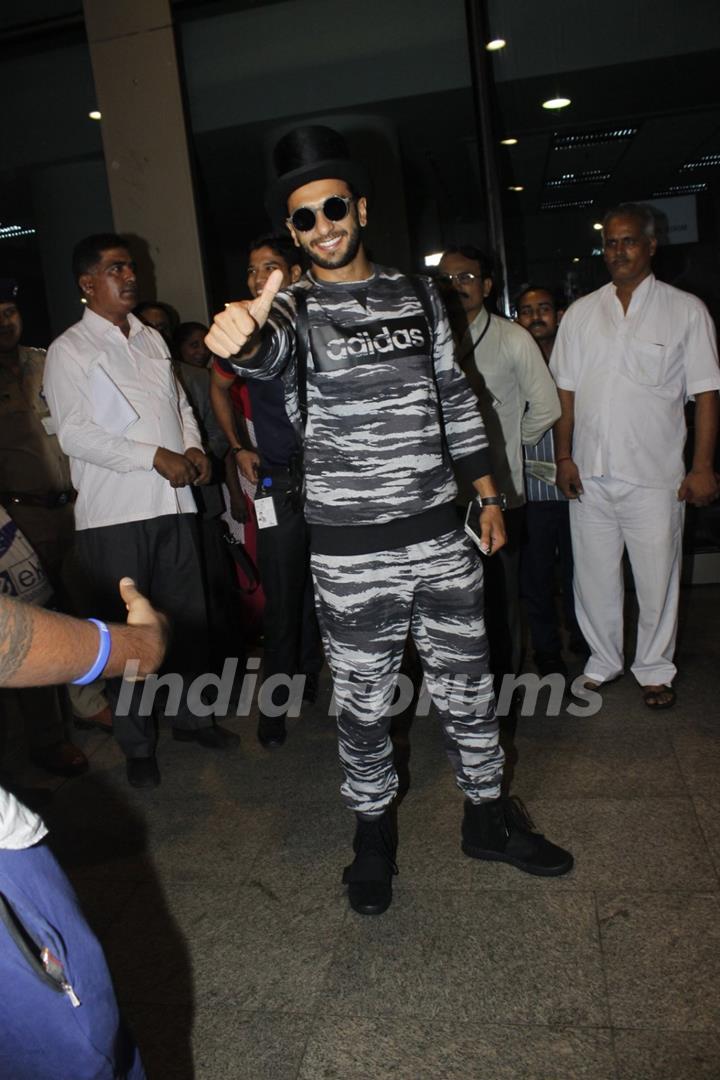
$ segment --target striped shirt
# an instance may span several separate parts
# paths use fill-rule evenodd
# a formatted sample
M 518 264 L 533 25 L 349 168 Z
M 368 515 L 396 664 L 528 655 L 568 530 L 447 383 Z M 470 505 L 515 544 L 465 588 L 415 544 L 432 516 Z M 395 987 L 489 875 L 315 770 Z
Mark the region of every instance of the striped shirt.
M 457 491 L 452 466 L 463 479 L 474 480 L 491 472 L 487 441 L 476 400 L 456 362 L 448 318 L 433 285 L 427 287 L 433 315 L 432 328 L 411 281 L 398 271 L 375 266 L 371 278 L 357 283 L 318 282 L 309 274 L 275 299 L 259 351 L 244 364 L 232 363 L 237 373 L 263 379 L 283 373 L 288 417 L 299 425 L 296 377 L 296 295 L 302 290 L 306 293 L 310 348 L 307 376 L 308 419 L 305 432 L 306 516 L 312 526 L 373 527 L 377 532 L 376 550 L 383 550 L 382 527 L 426 519 L 427 514 L 451 506 Z M 411 523 L 401 535 L 413 543 Z
M 536 445 L 524 447 L 524 469 L 526 497 L 528 501 L 567 501 L 565 496 L 555 483 L 549 483 L 540 478 L 541 473 L 550 472 L 541 468 L 533 470 L 533 463 L 543 463 L 554 466 L 555 456 L 553 431 L 551 427 Z

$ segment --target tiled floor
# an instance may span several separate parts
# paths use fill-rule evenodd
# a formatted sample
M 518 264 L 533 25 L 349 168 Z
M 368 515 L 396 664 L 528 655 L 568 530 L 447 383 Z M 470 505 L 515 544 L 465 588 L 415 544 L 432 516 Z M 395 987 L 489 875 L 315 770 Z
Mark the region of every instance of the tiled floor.
M 162 788 L 146 794 L 126 787 L 122 758 L 111 739 L 92 733 L 85 743 L 93 761 L 88 776 L 59 786 L 47 815 L 55 849 L 73 880 L 107 952 L 121 1001 L 142 1048 L 150 1080 L 473 1080 L 717 1080 L 720 1075 L 720 709 L 720 587 L 705 587 L 686 594 L 677 708 L 663 713 L 647 711 L 629 674 L 608 688 L 598 716 L 521 717 L 514 742 L 517 757 L 513 785 L 544 832 L 574 852 L 577 866 L 567 879 L 545 880 L 465 858 L 458 847 L 461 805 L 433 718 L 417 719 L 410 733 L 410 789 L 399 811 L 401 843 L 393 907 L 381 918 L 365 920 L 348 911 L 339 875 L 349 856 L 352 821 L 340 807 L 333 725 L 326 715 L 329 694 L 292 726 L 286 747 L 272 754 L 259 748 L 251 720 L 228 721 L 242 736 L 241 749 L 225 756 L 161 737 Z

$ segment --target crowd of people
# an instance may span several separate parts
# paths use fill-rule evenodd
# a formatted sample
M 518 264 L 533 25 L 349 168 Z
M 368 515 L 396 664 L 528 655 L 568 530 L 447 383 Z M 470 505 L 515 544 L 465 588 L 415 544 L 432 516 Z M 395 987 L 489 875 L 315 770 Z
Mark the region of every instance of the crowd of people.
M 569 652 L 584 661 L 584 687 L 595 690 L 623 673 L 623 552 L 627 549 L 639 605 L 637 649 L 631 669 L 649 709 L 672 707 L 684 505 L 707 506 L 720 492 L 714 467 L 720 382 L 714 326 L 701 301 L 654 278 L 655 222 L 649 208 L 627 203 L 609 210 L 602 224 L 609 283 L 564 310 L 551 283 L 528 283 L 517 297 L 515 322 L 492 311 L 493 261 L 470 242 L 446 249 L 433 279 L 376 265 L 364 245 L 370 178 L 337 131 L 314 125 L 291 130 L 278 144 L 265 207 L 275 230 L 249 243 L 246 299 L 226 305 L 211 326 L 179 321 L 168 303 L 139 301 L 135 264 L 125 239 L 112 233 L 87 237 L 74 247 L 72 270 L 84 304 L 83 317 L 43 351 L 22 345 L 21 296 L 14 281 L 0 285 L 1 486 L 6 593 L 95 620 L 98 651 L 83 674 L 58 668 L 49 687 L 9 681 L 0 694 L 2 712 L 15 708 L 32 761 L 61 775 L 77 775 L 88 762 L 68 736 L 68 723 L 111 731 L 127 757 L 127 782 L 141 789 L 158 786 L 157 719 L 170 718 L 172 738 L 229 753 L 239 740 L 208 708 L 194 709 L 186 693 L 161 695 L 149 710 L 137 668 L 120 666 L 106 622 L 122 623 L 127 598 L 117 590 L 126 575 L 170 623 L 165 670 L 182 676 L 181 689 L 224 657 L 244 650 L 228 529 L 255 553 L 264 592 L 263 675 L 279 681 L 271 707 L 258 709 L 257 739 L 268 751 L 283 747 L 292 681 L 300 676 L 306 702 L 314 701 L 325 660 L 333 679 L 344 805 L 356 816 L 351 858 L 343 876 L 354 912 L 378 916 L 390 906 L 396 865 L 398 784 L 389 721 L 398 676 L 411 650 L 419 658 L 464 803 L 460 837 L 464 854 L 546 877 L 567 874 L 574 858 L 536 830 L 518 799 L 505 793 L 496 699 L 503 680 L 518 675 L 524 660 L 523 610 L 538 674 L 567 677 Z M 39 834 L 24 811 L 10 811 L 4 794 L 5 847 L 32 848 Z M 684 464 L 686 401 L 695 401 L 694 443 L 689 468 Z

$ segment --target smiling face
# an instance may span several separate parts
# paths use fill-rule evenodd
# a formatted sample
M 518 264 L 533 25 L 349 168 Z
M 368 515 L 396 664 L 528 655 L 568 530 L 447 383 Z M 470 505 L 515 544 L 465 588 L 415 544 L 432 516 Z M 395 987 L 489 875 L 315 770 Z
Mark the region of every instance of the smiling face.
M 364 196 L 354 200 L 351 190 L 344 181 L 336 179 L 314 181 L 295 190 L 288 199 L 288 215 L 305 206 L 315 211 L 316 217 L 314 228 L 301 232 L 288 223 L 289 230 L 296 245 L 306 252 L 312 263 L 317 277 L 326 280 L 359 280 L 368 276 L 369 268 L 361 243 L 360 229 L 365 226 L 367 219 L 366 201 Z M 331 221 L 324 216 L 322 209 L 324 203 L 330 196 L 342 196 L 350 199 L 347 215 L 341 221 Z
M 19 310 L 14 301 L 0 302 L 0 355 L 15 356 L 22 332 L 22 321 Z
M 191 365 L 203 368 L 207 366 L 210 356 L 210 354 L 204 340 L 207 333 L 207 328 L 198 327 L 190 332 L 179 347 L 180 359 L 184 362 Z
M 80 276 L 79 283 L 90 309 L 116 325 L 123 325 L 127 320 L 127 316 L 137 302 L 136 266 L 127 248 L 112 248 L 102 252 L 99 262 L 88 272 Z
M 615 286 L 631 290 L 641 283 L 651 272 L 651 262 L 657 246 L 657 239 L 646 236 L 641 220 L 632 215 L 618 215 L 609 220 L 603 229 L 604 260 Z

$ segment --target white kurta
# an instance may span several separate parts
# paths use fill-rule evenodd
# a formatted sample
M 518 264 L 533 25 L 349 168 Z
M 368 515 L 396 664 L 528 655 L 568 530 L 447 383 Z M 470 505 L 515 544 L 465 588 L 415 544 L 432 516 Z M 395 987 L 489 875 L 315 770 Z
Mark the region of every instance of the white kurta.
M 572 453 L 585 489 L 581 501 L 571 501 L 570 514 L 575 570 L 576 617 L 592 652 L 584 673 L 602 683 L 623 671 L 623 547 L 627 548 L 637 591 L 639 614 L 637 648 L 632 670 L 641 685 L 671 683 L 677 671 L 673 662 L 676 636 L 684 504 L 677 500 L 677 491 L 684 476 L 683 451 L 686 435 L 684 404 L 692 394 L 720 389 L 720 375 L 713 323 L 703 303 L 695 297 L 656 280 L 652 274 L 634 291 L 626 315 L 611 283 L 574 303 L 561 322 L 550 365 L 559 387 L 574 392 L 575 421 Z

